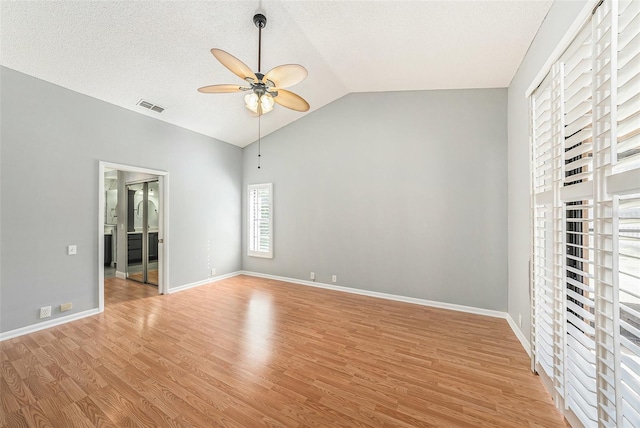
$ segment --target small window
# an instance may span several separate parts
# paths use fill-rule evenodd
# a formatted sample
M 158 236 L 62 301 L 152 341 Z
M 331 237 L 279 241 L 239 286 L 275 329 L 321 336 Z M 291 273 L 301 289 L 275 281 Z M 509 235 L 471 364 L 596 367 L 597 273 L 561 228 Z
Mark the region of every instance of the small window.
M 248 208 L 248 222 L 249 220 L 248 235 L 248 255 L 258 257 L 273 258 L 273 199 L 272 192 L 273 186 L 271 182 L 264 184 L 248 185 Z

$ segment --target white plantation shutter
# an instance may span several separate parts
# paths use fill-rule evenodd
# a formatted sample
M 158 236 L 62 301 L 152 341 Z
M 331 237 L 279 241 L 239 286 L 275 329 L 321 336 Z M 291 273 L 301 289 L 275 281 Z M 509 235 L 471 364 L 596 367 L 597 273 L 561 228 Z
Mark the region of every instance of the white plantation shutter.
M 559 69 L 554 69 L 552 74 L 548 75 L 532 99 L 532 125 L 534 130 L 532 141 L 532 155 L 534 166 L 533 212 L 534 228 L 533 255 L 534 259 L 533 278 L 534 283 L 533 292 L 534 304 L 532 308 L 535 319 L 539 320 L 534 327 L 533 350 L 537 362 L 551 380 L 556 379 L 552 386 L 561 397 L 563 393 L 563 361 L 556 357 L 563 343 L 562 330 L 564 316 L 561 279 L 562 273 L 561 260 L 562 230 L 553 215 L 557 199 L 559 178 L 556 174 L 561 161 L 561 152 L 554 142 L 561 138 L 562 128 L 560 110 L 551 107 L 559 97 Z
M 567 330 L 566 362 L 567 368 L 566 374 L 567 404 L 586 427 L 592 425 L 597 421 L 595 334 L 595 310 L 594 263 L 593 201 L 566 202 L 566 265 L 565 269 Z
M 593 147 L 592 132 L 592 56 L 592 27 L 587 24 L 564 55 L 560 62 L 563 70 L 563 82 L 564 92 L 563 97 L 564 107 L 564 186 L 589 182 L 592 178 L 593 171 L 592 164 Z M 588 185 L 581 187 L 590 189 Z
M 561 143 L 563 158 L 561 171 L 563 184 L 561 200 L 563 214 L 558 213 L 558 220 L 562 219 L 562 228 L 565 232 L 563 285 L 566 315 L 565 381 L 566 393 L 566 404 L 585 426 L 593 425 L 597 420 L 595 314 L 593 202 L 593 154 L 592 97 L 593 67 L 592 54 L 593 48 L 592 25 L 586 25 L 559 61 L 562 77 L 563 96 L 559 104 L 563 111 L 564 133 Z
M 617 217 L 614 229 L 615 246 L 614 259 L 618 268 L 615 294 L 618 311 L 615 315 L 616 339 L 616 346 L 618 358 L 617 389 L 619 400 L 617 404 L 619 426 L 640 428 L 640 176 L 634 180 L 630 180 L 631 186 L 636 186 L 634 194 L 615 197 Z M 614 159 L 613 172 L 622 175 L 633 170 L 637 173 L 640 168 L 640 1 L 621 1 L 617 6 L 618 21 L 614 29 L 617 34 L 617 55 L 614 59 L 617 72 L 615 109 L 616 117 L 613 123 Z M 627 189 L 625 193 L 630 193 L 635 189 Z
M 599 6 L 593 16 L 592 21 L 594 37 L 593 54 L 593 112 L 594 134 L 594 216 L 595 260 L 594 272 L 596 331 L 595 339 L 597 360 L 596 365 L 598 392 L 598 420 L 601 425 L 613 426 L 617 424 L 618 418 L 616 390 L 617 357 L 615 347 L 615 337 L 614 314 L 616 310 L 615 285 L 613 278 L 616 268 L 613 259 L 615 248 L 613 232 L 614 222 L 614 199 L 606 190 L 606 177 L 611 173 L 612 155 L 612 133 L 616 128 L 612 124 L 612 118 L 616 116 L 615 99 L 615 84 L 616 76 L 615 61 L 617 2 L 608 1 Z
M 535 195 L 539 195 L 545 192 L 551 192 L 553 189 L 553 155 L 551 93 L 551 77 L 549 74 L 533 97 L 532 115 L 533 127 L 533 161 L 535 166 L 533 183 Z
M 618 210 L 619 214 L 617 231 L 619 242 L 618 260 L 619 264 L 619 331 L 620 363 L 621 409 L 623 426 L 640 427 L 640 193 L 620 200 Z
M 545 373 L 550 380 L 546 382 L 558 406 L 574 426 L 640 427 L 640 1 L 604 1 L 600 3 L 540 85 L 531 95 L 532 191 L 532 312 L 534 319 L 532 329 L 533 355 L 536 370 Z
M 249 214 L 248 235 L 249 240 L 248 247 L 248 255 L 253 256 L 269 258 L 273 258 L 273 197 L 272 193 L 273 187 L 271 183 L 248 185 L 248 210 Z
M 640 1 L 624 1 L 619 4 L 618 34 L 617 45 L 618 49 L 617 60 L 617 145 L 616 150 L 617 158 L 616 173 L 640 167 L 640 96 L 638 88 L 640 88 Z

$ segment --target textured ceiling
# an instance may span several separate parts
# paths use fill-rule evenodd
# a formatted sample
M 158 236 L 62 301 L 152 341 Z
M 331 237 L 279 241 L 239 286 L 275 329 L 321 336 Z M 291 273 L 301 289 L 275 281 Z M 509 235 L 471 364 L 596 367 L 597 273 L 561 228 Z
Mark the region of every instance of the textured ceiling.
M 257 70 L 257 30 L 251 19 L 258 10 L 265 13 L 269 21 L 263 33 L 262 72 L 280 64 L 299 63 L 309 70 L 309 78 L 290 89 L 309 101 L 312 112 L 350 92 L 507 87 L 551 4 L 552 0 L 536 1 L 285 1 L 264 0 L 254 1 L 0 1 L 0 64 L 27 74 L 134 111 L 243 147 L 257 139 L 257 122 L 244 107 L 243 94 L 200 94 L 196 88 L 217 83 L 243 83 L 216 61 L 209 51 L 213 46 L 227 51 Z M 262 118 L 262 134 L 266 135 L 306 115 L 277 106 Z M 135 105 L 141 97 L 166 108 L 160 115 Z

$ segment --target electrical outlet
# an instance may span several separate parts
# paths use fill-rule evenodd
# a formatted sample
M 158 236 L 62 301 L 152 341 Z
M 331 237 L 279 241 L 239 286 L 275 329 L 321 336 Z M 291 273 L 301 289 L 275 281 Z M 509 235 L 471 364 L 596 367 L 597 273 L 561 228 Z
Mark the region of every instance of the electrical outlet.
M 337 282 L 337 275 L 332 275 L 332 282 L 335 283 Z
M 40 307 L 40 318 L 46 318 L 51 316 L 51 306 Z
M 311 272 L 310 274 L 310 278 L 311 280 L 315 280 L 315 272 Z
M 68 311 L 72 309 L 72 303 L 70 302 L 66 303 L 64 303 L 60 305 L 60 311 L 63 312 Z
M 67 248 L 67 254 L 70 255 L 76 255 L 77 253 L 77 246 L 75 245 L 69 245 Z
M 215 276 L 216 274 L 216 269 L 214 268 L 212 268 L 210 274 L 212 275 L 210 276 Z

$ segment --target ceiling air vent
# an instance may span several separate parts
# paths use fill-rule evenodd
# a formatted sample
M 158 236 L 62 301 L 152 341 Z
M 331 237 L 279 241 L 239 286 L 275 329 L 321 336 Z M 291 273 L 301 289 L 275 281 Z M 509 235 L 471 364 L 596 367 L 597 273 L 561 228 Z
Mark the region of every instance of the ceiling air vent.
M 165 108 L 142 99 L 138 101 L 137 105 L 150 110 L 154 111 L 158 113 L 162 113 L 165 109 Z

